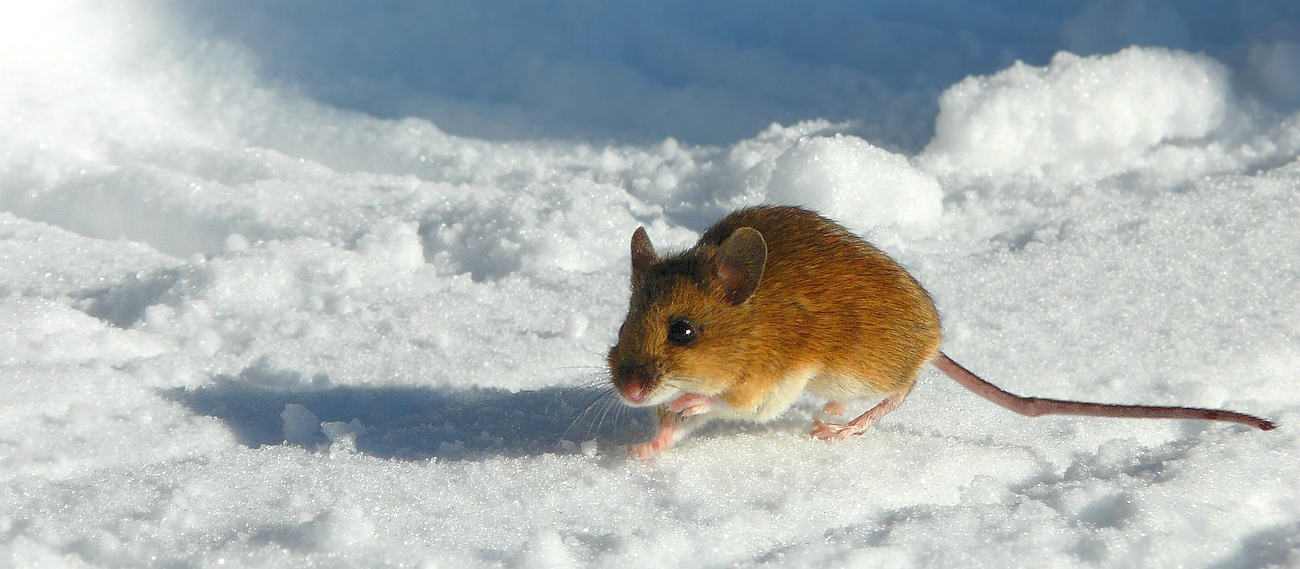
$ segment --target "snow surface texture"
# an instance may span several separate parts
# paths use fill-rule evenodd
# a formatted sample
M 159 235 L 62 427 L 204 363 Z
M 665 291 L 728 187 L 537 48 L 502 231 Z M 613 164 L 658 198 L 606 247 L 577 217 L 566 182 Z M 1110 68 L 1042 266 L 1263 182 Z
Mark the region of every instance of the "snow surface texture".
M 566 114 L 578 139 L 455 137 L 424 118 L 382 119 L 335 105 L 317 77 L 289 87 L 248 45 L 220 39 L 231 19 L 189 29 L 197 4 L 66 2 L 4 3 L 0 26 L 0 463 L 0 566 L 165 566 L 609 566 L 1202 566 L 1232 568 L 1300 565 L 1300 112 L 1300 17 L 1289 4 L 1106 1 L 1015 18 L 1009 4 L 926 4 L 928 27 L 906 27 L 896 15 L 822 13 L 810 21 L 881 31 L 868 56 L 914 72 L 909 88 L 898 87 L 899 72 L 795 63 L 809 38 L 753 50 L 661 13 L 642 14 L 663 37 L 691 39 L 647 66 L 687 69 L 676 92 L 626 80 L 632 101 L 652 108 L 629 123 Z M 828 445 L 805 435 L 820 402 L 809 399 L 765 426 L 718 422 L 648 463 L 626 458 L 622 445 L 648 437 L 652 418 L 601 395 L 603 357 L 626 310 L 629 235 L 642 224 L 661 248 L 684 248 L 725 211 L 764 201 L 810 204 L 883 246 L 928 286 L 945 318 L 946 353 L 1013 392 L 1061 398 L 1232 408 L 1278 421 L 1269 434 L 1229 424 L 1017 416 L 979 399 L 930 368 L 907 403 L 863 437 Z M 485 94 L 468 104 L 399 80 L 389 107 L 431 110 L 429 116 L 489 117 L 515 105 L 526 123 L 542 115 L 484 82 Z M 553 81 L 531 97 L 557 101 L 626 79 L 628 71 L 539 50 L 531 69 Z M 616 131 L 636 139 L 656 108 L 697 119 L 726 106 L 745 120 L 698 123 L 717 143 L 591 143 Z M 355 27 L 396 60 L 382 17 L 336 9 L 320 29 Z M 926 128 L 876 121 L 877 135 L 842 121 L 867 105 L 933 119 Z M 790 117 L 762 102 L 781 98 L 813 115 L 733 137 L 752 117 Z M 477 67 L 486 56 L 440 35 L 443 71 Z M 769 88 L 747 104 L 735 98 L 733 66 Z M 1042 55 L 1053 37 L 1076 52 L 1006 61 L 991 45 Z M 635 12 L 586 14 L 582 22 L 619 29 Z M 825 90 L 823 81 L 878 85 L 862 93 Z M 971 60 L 943 60 L 955 41 L 967 42 Z M 944 40 L 918 54 L 912 36 Z M 772 7 L 762 22 L 789 17 Z

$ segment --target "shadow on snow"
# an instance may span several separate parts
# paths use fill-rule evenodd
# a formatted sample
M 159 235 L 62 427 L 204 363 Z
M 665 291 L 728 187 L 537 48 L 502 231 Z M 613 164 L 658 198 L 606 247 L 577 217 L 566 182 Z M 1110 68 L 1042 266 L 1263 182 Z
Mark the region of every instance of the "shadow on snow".
M 651 437 L 656 423 L 652 411 L 627 407 L 610 394 L 597 401 L 604 389 L 556 388 L 518 392 L 479 388 L 464 390 L 427 387 L 382 387 L 326 386 L 328 379 L 320 376 L 310 382 L 284 381 L 297 379 L 297 372 L 279 372 L 279 378 L 249 369 L 237 376 L 217 376 L 215 384 L 193 389 L 172 389 L 161 392 L 164 397 L 184 404 L 196 413 L 216 417 L 228 425 L 242 444 L 254 448 L 265 445 L 292 444 L 320 450 L 333 443 L 355 444 L 356 451 L 381 458 L 473 460 L 496 456 L 512 457 L 553 453 L 579 453 L 583 441 L 595 441 L 600 449 L 614 448 Z

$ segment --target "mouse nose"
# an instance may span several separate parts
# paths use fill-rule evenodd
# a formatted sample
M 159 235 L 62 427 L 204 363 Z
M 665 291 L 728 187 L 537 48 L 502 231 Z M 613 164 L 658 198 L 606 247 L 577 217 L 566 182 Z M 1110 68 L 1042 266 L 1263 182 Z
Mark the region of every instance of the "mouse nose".
M 620 367 L 616 376 L 616 383 L 620 394 L 628 401 L 635 404 L 642 403 L 649 395 L 652 390 L 654 378 L 648 366 L 642 365 Z
M 635 383 L 629 383 L 622 391 L 622 395 L 628 400 L 633 403 L 641 403 L 645 398 L 648 392 L 644 384 L 633 382 Z

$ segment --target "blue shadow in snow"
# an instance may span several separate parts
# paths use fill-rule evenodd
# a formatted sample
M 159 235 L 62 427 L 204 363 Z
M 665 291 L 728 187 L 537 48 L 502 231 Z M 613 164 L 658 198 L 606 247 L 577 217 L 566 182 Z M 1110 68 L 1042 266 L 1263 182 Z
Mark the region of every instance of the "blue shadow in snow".
M 163 390 L 162 396 L 184 404 L 196 413 L 215 417 L 228 424 L 241 443 L 252 448 L 289 443 L 317 450 L 331 444 L 324 431 L 349 428 L 339 425 L 326 425 L 323 431 L 317 424 L 359 422 L 362 429 L 355 435 L 356 451 L 378 457 L 411 460 L 434 458 L 450 460 L 474 460 L 496 456 L 516 457 L 552 453 L 578 452 L 579 442 L 594 440 L 602 450 L 648 439 L 654 431 L 655 419 L 650 410 L 629 408 L 616 400 L 595 401 L 604 390 L 576 388 L 551 388 L 513 393 L 504 390 L 479 388 L 467 390 L 421 387 L 294 386 L 289 388 L 251 380 L 247 371 L 239 376 L 219 376 L 213 385 L 191 389 Z

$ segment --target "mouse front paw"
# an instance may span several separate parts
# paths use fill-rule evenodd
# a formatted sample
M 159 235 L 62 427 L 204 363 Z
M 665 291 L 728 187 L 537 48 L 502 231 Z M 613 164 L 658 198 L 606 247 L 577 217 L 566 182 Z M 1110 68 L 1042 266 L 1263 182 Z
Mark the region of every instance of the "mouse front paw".
M 670 448 L 673 444 L 677 431 L 675 427 L 661 428 L 660 432 L 651 440 L 643 443 L 628 445 L 627 450 L 629 456 L 646 459 L 665 451 Z
M 657 444 L 655 440 L 639 444 L 627 445 L 627 451 L 629 456 L 644 459 L 648 459 L 666 449 L 668 445 Z
M 669 410 L 675 412 L 684 417 L 698 415 L 706 413 L 712 409 L 715 403 L 713 398 L 697 394 L 690 394 L 688 393 L 670 402 L 667 406 Z
M 646 442 L 627 446 L 627 451 L 630 456 L 647 459 L 670 448 L 681 434 L 681 415 L 661 407 L 658 411 L 659 421 L 659 428 L 654 438 Z

